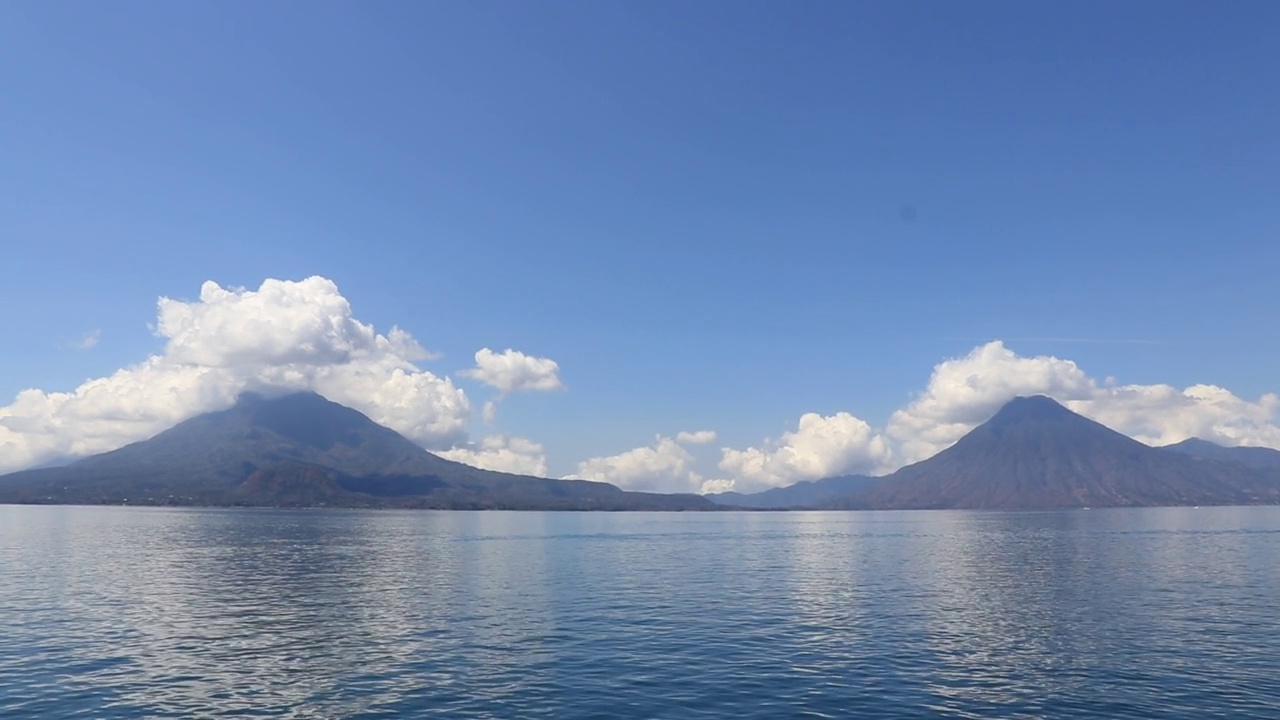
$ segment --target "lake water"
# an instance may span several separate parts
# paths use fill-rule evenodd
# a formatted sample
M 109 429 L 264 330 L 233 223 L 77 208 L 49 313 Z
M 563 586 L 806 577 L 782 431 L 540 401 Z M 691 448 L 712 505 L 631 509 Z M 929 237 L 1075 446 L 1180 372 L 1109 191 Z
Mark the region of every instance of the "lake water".
M 928 512 L 635 514 L 217 510 L 0 506 L 0 718 L 244 717 L 651 718 L 1280 718 L 1280 508 L 1103 510 L 1045 513 Z

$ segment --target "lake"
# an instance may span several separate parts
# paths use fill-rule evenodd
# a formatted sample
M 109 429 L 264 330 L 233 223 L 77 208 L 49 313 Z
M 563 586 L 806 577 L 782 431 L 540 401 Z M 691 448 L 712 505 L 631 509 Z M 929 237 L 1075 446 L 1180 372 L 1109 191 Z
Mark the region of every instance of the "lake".
M 1022 513 L 940 511 L 863 513 L 502 513 L 0 506 L 0 718 L 296 717 L 589 718 L 1269 718 L 1280 717 L 1280 507 L 1139 509 Z

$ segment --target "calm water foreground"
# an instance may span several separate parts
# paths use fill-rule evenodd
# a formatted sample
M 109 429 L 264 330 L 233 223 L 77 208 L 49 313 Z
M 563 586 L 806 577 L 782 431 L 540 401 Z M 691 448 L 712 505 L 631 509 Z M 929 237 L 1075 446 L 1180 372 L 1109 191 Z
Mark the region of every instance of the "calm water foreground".
M 626 514 L 210 510 L 0 506 L 0 717 L 199 717 L 204 716 L 530 718 L 909 718 L 914 717 L 1137 718 L 1280 718 L 1280 508 L 1104 510 L 1046 513 L 788 513 Z

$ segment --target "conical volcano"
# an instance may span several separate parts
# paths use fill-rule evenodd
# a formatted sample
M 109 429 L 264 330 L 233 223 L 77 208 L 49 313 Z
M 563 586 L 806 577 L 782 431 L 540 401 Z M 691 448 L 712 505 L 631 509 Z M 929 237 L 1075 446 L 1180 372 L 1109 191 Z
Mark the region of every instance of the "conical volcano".
M 1148 446 L 1075 413 L 1046 396 L 1017 397 L 951 447 L 922 462 L 902 468 L 868 491 L 837 501 L 839 507 L 1021 509 L 1122 506 L 1274 503 L 1280 495 L 1275 484 L 1246 467 L 1180 455 Z
M 0 477 L 0 502 L 216 505 L 240 504 L 255 505 L 542 509 L 706 509 L 714 506 L 699 496 L 627 492 L 606 483 L 530 477 L 484 470 L 441 458 L 356 411 L 310 392 L 271 398 L 246 393 L 231 409 L 195 416 L 147 440 L 61 467 L 29 470 Z

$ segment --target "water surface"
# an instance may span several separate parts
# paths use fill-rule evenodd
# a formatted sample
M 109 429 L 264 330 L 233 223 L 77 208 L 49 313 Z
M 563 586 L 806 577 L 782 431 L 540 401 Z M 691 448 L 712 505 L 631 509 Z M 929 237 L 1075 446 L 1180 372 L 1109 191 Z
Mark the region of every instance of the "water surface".
M 0 506 L 0 718 L 113 718 L 230 716 L 327 717 L 672 718 L 1277 718 L 1280 712 L 1280 508 L 1105 510 L 1040 513 L 918 512 L 852 513 L 516 513 L 226 510 Z

